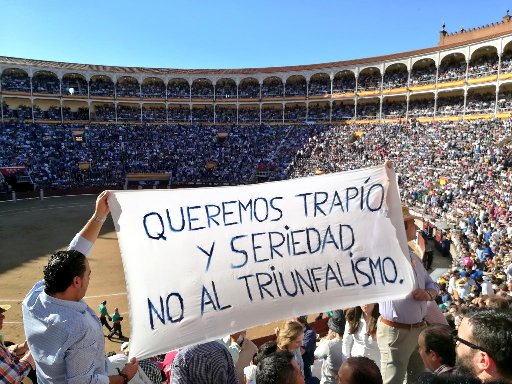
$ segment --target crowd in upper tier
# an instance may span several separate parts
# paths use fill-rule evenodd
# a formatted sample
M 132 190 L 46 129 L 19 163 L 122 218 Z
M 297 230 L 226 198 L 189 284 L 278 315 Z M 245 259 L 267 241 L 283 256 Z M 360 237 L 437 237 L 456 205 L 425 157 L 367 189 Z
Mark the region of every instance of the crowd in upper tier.
M 314 75 L 308 81 L 302 76 L 293 76 L 284 81 L 277 77 L 268 77 L 261 85 L 253 78 L 244 79 L 237 85 L 233 79 L 222 79 L 214 84 L 206 79 L 198 79 L 190 84 L 185 79 L 172 79 L 166 84 L 159 78 L 148 78 L 140 83 L 134 77 L 122 76 L 115 80 L 105 75 L 93 75 L 88 82 L 83 76 L 76 74 L 66 74 L 60 79 L 51 71 L 38 71 L 30 78 L 24 70 L 8 69 L 1 74 L 1 90 L 31 93 L 35 95 L 65 95 L 149 99 L 153 98 L 160 99 L 170 98 L 179 99 L 237 99 L 257 99 L 262 98 L 320 96 L 331 94 L 331 86 L 333 94 L 356 91 L 356 77 L 352 72 L 342 71 L 335 75 L 332 81 L 327 74 Z M 395 64 L 382 73 L 376 68 L 369 68 L 362 70 L 357 79 L 357 90 L 361 92 L 374 90 L 400 88 L 421 85 L 438 82 L 454 81 L 494 75 L 499 71 L 505 73 L 512 71 L 512 51 L 508 50 L 503 53 L 500 62 L 496 54 L 477 55 L 467 62 L 462 56 L 454 55 L 443 60 L 437 69 L 433 61 L 416 64 L 409 73 L 405 65 Z

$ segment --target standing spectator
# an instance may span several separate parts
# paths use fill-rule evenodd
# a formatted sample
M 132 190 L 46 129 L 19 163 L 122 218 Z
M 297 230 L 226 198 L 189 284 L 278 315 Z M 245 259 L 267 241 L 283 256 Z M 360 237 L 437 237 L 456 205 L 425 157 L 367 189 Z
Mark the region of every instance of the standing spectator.
M 495 294 L 493 287 L 492 289 L 492 284 L 490 281 L 491 279 L 492 278 L 488 275 L 482 277 L 481 288 L 481 295 L 484 296 L 494 296 Z
M 378 304 L 364 304 L 360 306 L 350 308 L 345 311 L 345 317 L 348 324 L 343 335 L 343 353 L 344 359 L 354 356 L 365 356 L 373 360 L 380 367 L 380 352 L 378 347 L 376 334 L 377 330 L 377 323 L 379 316 L 379 308 Z
M 172 362 L 170 380 L 171 384 L 236 384 L 238 383 L 232 358 L 230 353 L 224 345 L 216 341 L 212 341 L 206 343 L 189 346 L 180 349 L 178 353 Z
M 419 257 L 409 248 L 409 255 L 415 278 L 415 285 L 412 292 L 403 299 L 383 301 L 379 305 L 381 316 L 377 328 L 377 340 L 381 355 L 381 371 L 384 384 L 402 384 L 405 377 L 408 383 L 415 383 L 417 377 L 425 369 L 418 351 L 418 337 L 422 330 L 426 327 L 425 318 L 427 310 L 427 301 L 433 301 L 438 293 L 438 287 L 424 268 Z M 411 215 L 407 207 L 403 207 L 403 218 L 408 242 L 415 240 L 417 228 L 415 224 L 415 216 Z
M 13 384 L 21 383 L 24 377 L 26 377 L 35 366 L 34 361 L 28 348 L 26 342 L 20 346 L 21 345 L 14 345 L 8 348 L 2 343 L 0 343 L 0 383 Z M 0 305 L 0 330 L 2 329 L 6 311 L 10 309 L 10 305 Z
M 447 290 L 450 295 L 454 295 L 456 291 L 456 281 L 459 279 L 460 275 L 460 271 L 458 270 L 454 270 L 451 275 L 448 285 L 448 289 Z
M 119 337 L 119 339 L 123 339 L 122 331 L 121 322 L 123 318 L 119 313 L 119 311 L 117 307 L 114 309 L 114 313 L 112 316 L 113 326 L 108 336 L 108 339 L 111 340 L 112 336 L 113 336 L 117 333 Z
M 303 342 L 301 348 L 304 367 L 304 376 L 306 384 L 315 384 L 319 382 L 318 378 L 312 376 L 311 366 L 314 364 L 314 355 L 316 346 L 316 342 L 317 334 L 311 327 L 308 323 L 306 314 L 298 317 L 297 320 L 299 322 L 304 326 L 304 337 Z
M 51 256 L 44 270 L 44 280 L 37 282 L 27 295 L 22 304 L 25 334 L 36 365 L 37 379 L 40 384 L 75 382 L 109 382 L 113 384 L 122 384 L 130 380 L 137 372 L 138 364 L 134 358 L 126 363 L 118 375 L 107 376 L 105 357 L 105 344 L 101 324 L 95 312 L 82 300 L 88 288 L 91 271 L 86 256 L 90 251 L 110 210 L 107 203 L 109 192 L 104 190 L 97 199 L 95 212 L 71 243 L 68 251 L 58 251 Z
M 302 373 L 304 370 L 304 366 L 300 349 L 302 345 L 304 336 L 304 328 L 302 324 L 297 321 L 291 320 L 286 322 L 282 328 L 278 330 L 277 335 L 277 341 L 278 351 L 288 351 L 292 353 Z
M 507 282 L 512 282 L 512 261 L 508 266 L 506 270 Z
M 425 250 L 422 260 L 424 266 L 426 270 L 430 270 L 432 267 L 433 258 L 434 254 L 432 249 L 428 248 L 430 249 Z
M 320 343 L 316 349 L 314 355 L 315 358 L 323 360 L 322 367 L 322 375 L 320 383 L 323 384 L 336 384 L 336 375 L 343 361 L 342 343 L 342 339 L 345 327 L 345 320 L 342 311 L 334 311 L 333 316 L 329 318 L 328 325 L 329 330 L 327 335 Z
M 112 321 L 112 317 L 109 315 L 108 310 L 106 306 L 107 302 L 105 299 L 104 301 L 100 303 L 99 308 L 100 316 L 100 320 L 101 324 L 107 328 L 109 332 L 113 329 L 112 328 L 108 322 L 109 321 Z M 107 320 L 108 317 L 108 321 Z

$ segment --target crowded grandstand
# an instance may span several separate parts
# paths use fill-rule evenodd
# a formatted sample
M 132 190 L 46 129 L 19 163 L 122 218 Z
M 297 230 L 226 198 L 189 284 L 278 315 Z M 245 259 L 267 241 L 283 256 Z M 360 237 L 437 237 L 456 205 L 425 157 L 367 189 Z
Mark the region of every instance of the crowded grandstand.
M 87 190 L 165 188 L 237 185 L 292 179 L 369 167 L 391 161 L 397 173 L 402 202 L 421 218 L 419 249 L 427 270 L 431 268 L 428 258 L 434 247 L 439 257 L 449 257 L 450 269 L 439 275 L 435 301 L 448 325 L 457 330 L 468 311 L 481 307 L 509 310 L 512 299 L 512 19 L 507 13 L 501 22 L 474 31 L 440 32 L 440 43 L 437 47 L 361 60 L 291 67 L 208 71 L 96 66 L 0 57 L 0 92 L 1 110 L 0 143 L 0 199 L 74 193 Z M 149 359 L 164 373 L 152 382 L 171 381 L 169 361 L 162 358 Z M 333 313 L 318 316 L 329 318 L 330 330 L 337 330 Z M 501 378 L 510 383 L 512 376 L 509 372 Z M 341 361 L 352 357 L 344 351 Z

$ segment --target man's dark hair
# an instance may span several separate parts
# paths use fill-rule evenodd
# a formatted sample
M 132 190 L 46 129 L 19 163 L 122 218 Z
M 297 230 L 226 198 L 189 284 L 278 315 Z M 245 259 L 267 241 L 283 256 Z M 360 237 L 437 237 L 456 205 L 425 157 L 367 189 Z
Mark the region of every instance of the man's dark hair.
M 428 327 L 421 332 L 423 338 L 426 351 L 434 351 L 440 356 L 442 363 L 452 367 L 455 365 L 456 355 L 455 346 L 452 335 L 452 328 L 449 326 L 440 324 L 436 324 Z
M 86 270 L 85 257 L 82 253 L 74 250 L 69 250 L 67 251 L 59 251 L 50 256 L 48 263 L 43 270 L 45 286 L 45 293 L 51 295 L 57 293 L 64 292 L 71 284 L 75 276 L 83 277 Z
M 383 382 L 379 367 L 377 366 L 375 362 L 367 357 L 360 356 L 358 357 L 351 357 L 345 360 L 344 365 L 348 365 L 351 369 L 351 373 L 350 382 L 356 384 L 360 383 L 371 384 L 383 384 Z
M 258 364 L 256 374 L 256 382 L 259 384 L 293 384 L 295 376 L 295 369 L 292 364 L 293 354 L 288 351 L 282 351 L 273 353 L 263 358 Z
M 481 309 L 474 312 L 469 316 L 468 321 L 472 327 L 472 338 L 471 342 L 483 348 L 493 360 L 496 365 L 498 373 L 506 379 L 512 379 L 512 364 L 509 363 L 512 361 L 512 310 L 508 309 L 487 308 Z
M 256 365 L 264 358 L 269 355 L 273 353 L 277 352 L 277 345 L 276 341 L 268 341 L 260 346 L 257 353 L 254 355 L 253 359 L 253 363 Z

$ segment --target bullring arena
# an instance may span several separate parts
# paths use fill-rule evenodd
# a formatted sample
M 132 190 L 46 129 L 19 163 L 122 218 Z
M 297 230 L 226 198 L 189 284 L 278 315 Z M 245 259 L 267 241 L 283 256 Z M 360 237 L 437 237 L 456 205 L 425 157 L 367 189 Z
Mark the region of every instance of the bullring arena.
M 475 224 L 469 220 L 484 216 L 495 225 L 510 228 L 512 237 L 511 179 L 512 148 L 512 17 L 507 13 L 500 22 L 478 28 L 449 33 L 443 27 L 437 47 L 356 60 L 285 67 L 212 70 L 184 70 L 111 66 L 54 62 L 0 56 L 0 100 L 1 104 L 0 167 L 6 180 L 0 179 L 0 302 L 13 306 L 1 332 L 13 340 L 25 340 L 21 315 L 21 300 L 40 277 L 49 254 L 65 247 L 93 213 L 95 197 L 103 189 L 139 189 L 217 187 L 277 181 L 378 165 L 391 158 L 400 177 L 401 198 L 422 220 L 417 222 L 430 238 L 417 240 L 419 251 L 432 250 L 435 254 L 432 270 L 452 267 L 452 260 L 439 255 L 453 255 L 453 266 L 461 267 L 461 257 L 470 254 L 464 232 Z M 100 301 L 107 300 L 110 313 L 117 306 L 124 315 L 123 332 L 128 337 L 130 326 L 123 268 L 113 222 L 108 218 L 89 257 L 92 274 L 85 301 L 97 312 Z M 509 262 L 512 248 L 508 242 L 497 254 L 499 274 Z M 275 323 L 248 330 L 250 339 L 272 334 Z M 107 342 L 106 351 L 117 351 L 122 341 L 115 338 Z

